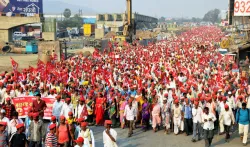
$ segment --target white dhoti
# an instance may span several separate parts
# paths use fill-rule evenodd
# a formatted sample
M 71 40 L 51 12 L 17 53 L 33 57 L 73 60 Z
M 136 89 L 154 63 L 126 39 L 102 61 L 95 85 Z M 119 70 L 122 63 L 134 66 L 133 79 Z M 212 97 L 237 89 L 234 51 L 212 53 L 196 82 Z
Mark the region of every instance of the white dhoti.
M 179 117 L 174 117 L 174 133 L 177 134 L 179 133 L 179 131 L 181 124 L 181 116 Z

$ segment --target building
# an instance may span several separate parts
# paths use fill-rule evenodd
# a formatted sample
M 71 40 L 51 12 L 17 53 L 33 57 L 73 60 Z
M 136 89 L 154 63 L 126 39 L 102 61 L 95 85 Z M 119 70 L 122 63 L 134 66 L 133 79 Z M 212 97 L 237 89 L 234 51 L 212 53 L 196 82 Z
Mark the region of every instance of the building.
M 250 31 L 250 15 L 243 12 L 240 14 L 234 11 L 235 0 L 229 0 L 228 19 L 229 26 L 228 27 L 230 31 L 229 33 L 232 34 L 231 37 L 233 41 L 232 45 L 229 47 L 229 51 L 234 52 L 238 55 L 237 56 L 238 61 L 245 60 L 245 59 L 247 55 L 250 59 L 250 44 L 247 42 L 250 42 Z
M 119 14 L 115 13 L 113 14 L 97 14 L 96 17 L 96 22 L 97 28 L 104 28 L 102 27 L 114 29 L 112 30 L 110 30 L 116 32 L 121 31 L 122 28 L 124 24 L 127 20 L 126 14 L 124 13 Z M 133 13 L 132 15 L 132 19 L 135 21 L 136 25 L 136 29 L 152 29 L 157 27 L 158 19 L 154 17 L 143 15 L 137 13 Z M 118 29 L 115 29 L 116 28 Z
M 64 20 L 65 18 L 62 13 L 60 14 L 44 14 L 44 18 L 55 18 L 57 20 Z M 80 15 L 80 17 L 85 18 L 89 18 L 96 19 L 96 15 L 90 14 L 84 14 Z M 75 14 L 72 14 L 71 17 L 74 17 Z

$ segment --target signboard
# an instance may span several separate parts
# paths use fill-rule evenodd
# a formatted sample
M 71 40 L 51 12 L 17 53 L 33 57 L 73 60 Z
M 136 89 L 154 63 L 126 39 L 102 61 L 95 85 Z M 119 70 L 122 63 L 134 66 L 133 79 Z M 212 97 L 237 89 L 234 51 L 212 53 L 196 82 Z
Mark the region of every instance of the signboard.
M 0 12 L 8 13 L 20 14 L 24 14 L 28 16 L 34 16 L 34 14 L 39 14 L 43 13 L 43 0 L 0 0 Z
M 29 107 L 32 107 L 32 104 L 33 100 L 36 100 L 36 97 L 30 96 L 26 96 L 28 97 L 16 97 L 12 99 L 12 101 L 15 106 L 16 110 L 19 114 L 20 119 L 21 118 L 25 118 L 27 115 L 27 114 Z M 52 114 L 53 104 L 56 99 L 54 98 L 42 98 L 45 102 L 47 106 L 46 110 L 44 112 L 44 119 L 51 119 Z
M 250 16 L 250 0 L 235 0 L 234 5 L 234 16 Z

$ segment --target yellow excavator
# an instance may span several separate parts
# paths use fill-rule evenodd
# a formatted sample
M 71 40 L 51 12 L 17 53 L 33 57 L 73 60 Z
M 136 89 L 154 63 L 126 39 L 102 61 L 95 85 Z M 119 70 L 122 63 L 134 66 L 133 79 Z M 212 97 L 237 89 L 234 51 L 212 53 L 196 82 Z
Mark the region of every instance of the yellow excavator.
M 132 0 L 126 0 L 127 8 L 126 15 L 127 13 L 127 21 L 125 21 L 123 31 L 121 34 L 117 33 L 117 35 L 115 37 L 116 40 L 125 41 L 131 43 L 132 43 L 136 31 L 135 22 L 132 18 Z

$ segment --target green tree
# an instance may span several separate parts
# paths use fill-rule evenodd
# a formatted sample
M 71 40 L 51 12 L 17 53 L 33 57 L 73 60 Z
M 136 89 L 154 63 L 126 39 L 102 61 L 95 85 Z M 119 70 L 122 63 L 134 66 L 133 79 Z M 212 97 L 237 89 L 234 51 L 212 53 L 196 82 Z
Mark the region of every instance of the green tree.
M 210 22 L 214 23 L 219 21 L 219 17 L 220 11 L 219 9 L 213 9 L 215 10 L 211 10 L 204 15 L 203 20 L 204 21 Z
M 161 22 L 165 22 L 165 17 L 160 17 L 158 21 Z
M 63 13 L 64 17 L 68 19 L 69 17 L 70 19 L 71 14 L 71 10 L 67 8 L 66 8 Z
M 63 28 L 72 27 L 70 28 L 74 27 L 78 27 L 78 28 L 82 27 L 83 21 L 83 19 L 77 14 L 75 15 L 73 15 L 75 16 L 68 19 L 66 19 L 62 21 L 58 21 L 58 26 L 59 28 Z

